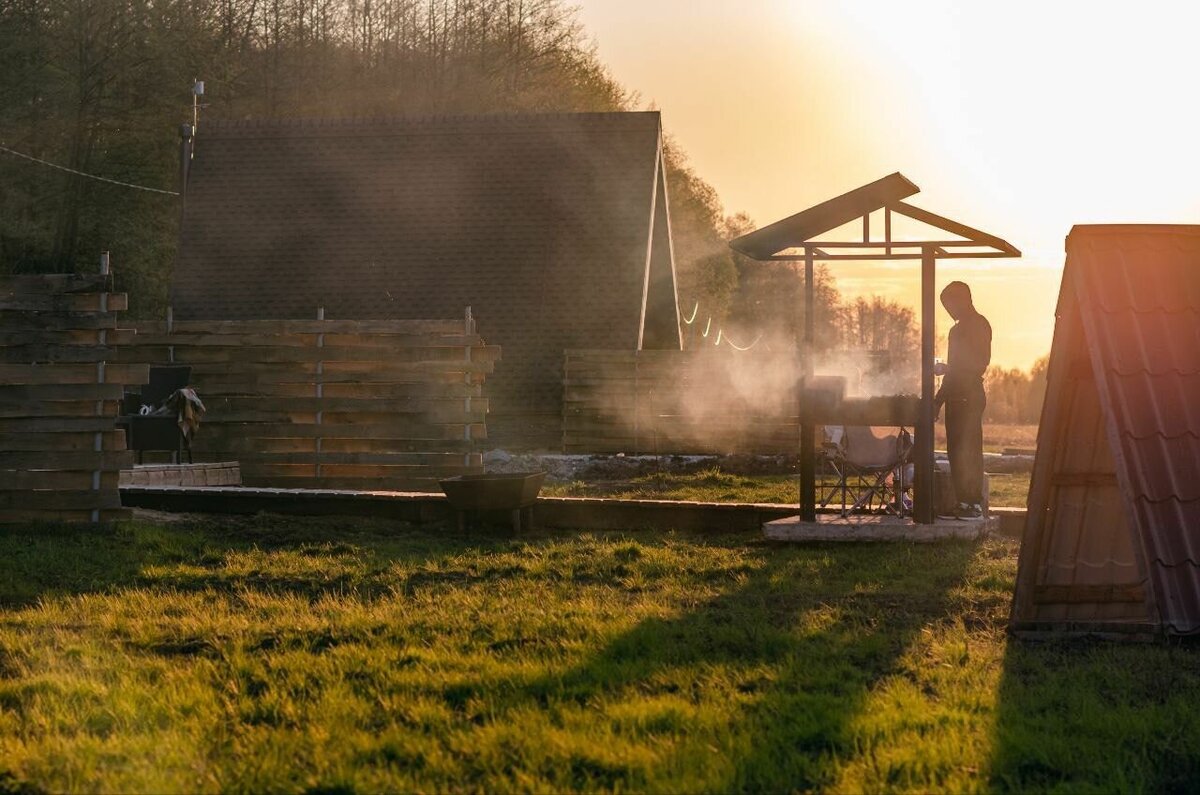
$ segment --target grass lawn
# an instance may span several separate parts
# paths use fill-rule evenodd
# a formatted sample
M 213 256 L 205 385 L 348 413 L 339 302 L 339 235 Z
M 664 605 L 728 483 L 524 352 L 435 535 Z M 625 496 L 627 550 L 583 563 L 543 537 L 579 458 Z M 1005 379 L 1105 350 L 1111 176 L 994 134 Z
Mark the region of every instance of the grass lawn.
M 1005 448 L 1011 448 L 1032 449 L 1036 448 L 1038 425 L 1029 425 L 985 423 L 983 427 L 984 439 L 984 451 L 989 452 L 1003 452 Z M 946 445 L 945 426 L 944 422 L 940 421 L 935 424 L 935 446 L 939 449 L 944 450 Z
M 693 473 L 659 473 L 618 480 L 592 480 L 544 486 L 541 493 L 546 496 L 602 496 L 626 499 L 653 499 L 725 502 L 796 503 L 798 499 L 798 477 L 786 475 L 736 475 L 715 468 Z M 995 507 L 1026 507 L 1030 473 L 991 475 L 989 482 L 989 503 Z
M 602 480 L 596 479 L 544 486 L 541 493 L 547 496 L 614 497 L 626 499 L 653 499 L 728 502 L 796 503 L 798 499 L 798 475 L 742 475 L 727 473 L 716 468 L 692 473 L 664 472 L 623 479 Z M 1036 446 L 1037 425 L 985 424 L 984 429 L 984 448 L 990 452 L 1000 452 L 1007 448 L 1032 448 Z M 995 507 L 1025 508 L 1028 494 L 1030 474 L 1026 473 L 994 474 L 990 476 L 989 493 L 990 504 Z M 936 443 L 941 450 L 945 447 L 944 424 L 939 422 L 936 426 Z
M 352 520 L 257 519 L 164 526 L 136 522 L 111 532 L 7 531 L 0 539 L 0 791 L 552 791 L 581 790 L 698 791 L 1055 789 L 1061 791 L 1188 790 L 1200 776 L 1200 659 L 1195 648 L 1173 646 L 1023 645 L 1004 634 L 1015 567 L 1014 542 L 816 546 L 768 546 L 755 535 L 693 536 L 666 532 L 479 538 Z

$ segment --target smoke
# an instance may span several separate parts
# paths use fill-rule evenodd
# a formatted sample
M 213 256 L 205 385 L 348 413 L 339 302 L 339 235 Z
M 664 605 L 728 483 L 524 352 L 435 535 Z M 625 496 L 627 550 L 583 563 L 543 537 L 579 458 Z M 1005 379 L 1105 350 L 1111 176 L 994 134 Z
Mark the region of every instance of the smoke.
M 734 347 L 728 344 L 724 329 L 687 310 L 682 319 L 695 329 L 688 350 L 627 352 L 607 351 L 574 351 L 568 370 L 568 393 L 572 392 L 573 371 L 601 386 L 568 395 L 569 404 L 578 394 L 586 396 L 570 408 L 592 416 L 616 438 L 633 438 L 638 452 L 703 453 L 790 453 L 796 449 L 805 371 L 804 353 L 790 329 L 768 328 L 751 337 L 744 329 L 733 332 Z M 833 387 L 848 399 L 917 393 L 917 361 L 894 361 L 887 351 L 840 350 L 820 352 L 814 359 L 815 387 Z M 576 426 L 569 416 L 566 424 L 569 447 Z
M 894 395 L 917 394 L 919 387 L 918 361 L 896 361 L 888 350 L 843 350 L 822 352 L 816 358 L 814 370 L 817 375 L 842 377 L 846 379 L 846 397 L 869 397 Z

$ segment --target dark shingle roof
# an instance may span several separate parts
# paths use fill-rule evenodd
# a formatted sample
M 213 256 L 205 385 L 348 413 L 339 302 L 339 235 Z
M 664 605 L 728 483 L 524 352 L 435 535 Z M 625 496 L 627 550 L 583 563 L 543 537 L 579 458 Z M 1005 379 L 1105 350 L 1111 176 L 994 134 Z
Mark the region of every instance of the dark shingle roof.
M 490 382 L 496 410 L 558 411 L 562 352 L 569 347 L 636 348 L 641 323 L 656 175 L 661 159 L 658 113 L 600 113 L 322 121 L 207 122 L 199 128 L 189 177 L 180 249 L 171 291 L 177 318 L 309 318 L 323 305 L 329 318 L 458 318 L 469 305 L 486 340 L 502 346 L 503 358 Z M 658 274 L 669 279 L 674 292 L 672 268 Z

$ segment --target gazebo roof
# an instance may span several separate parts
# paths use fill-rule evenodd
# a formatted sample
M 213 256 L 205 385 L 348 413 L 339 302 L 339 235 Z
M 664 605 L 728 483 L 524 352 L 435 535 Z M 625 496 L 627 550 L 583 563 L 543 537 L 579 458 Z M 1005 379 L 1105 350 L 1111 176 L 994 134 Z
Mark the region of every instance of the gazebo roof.
M 734 239 L 729 244 L 733 249 L 756 260 L 799 259 L 783 253 L 790 249 L 805 247 L 813 249 L 818 259 L 831 260 L 920 259 L 922 247 L 934 245 L 940 258 L 993 257 L 1018 257 L 1021 252 L 1001 238 L 903 202 L 921 190 L 910 180 L 897 172 Z M 924 241 L 893 241 L 890 234 L 890 215 L 892 211 L 948 233 L 956 238 Z M 864 221 L 863 241 L 817 241 L 813 239 L 860 218 Z M 885 240 L 872 242 L 869 237 L 869 215 L 878 210 L 885 210 Z M 854 249 L 853 253 L 830 253 L 837 249 Z M 985 247 L 991 251 L 968 251 Z

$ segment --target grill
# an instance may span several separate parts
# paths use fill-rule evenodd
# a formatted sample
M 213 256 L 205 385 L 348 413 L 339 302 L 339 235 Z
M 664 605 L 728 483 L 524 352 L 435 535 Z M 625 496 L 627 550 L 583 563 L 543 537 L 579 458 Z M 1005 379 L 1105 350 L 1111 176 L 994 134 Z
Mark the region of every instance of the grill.
M 845 397 L 846 378 L 839 376 L 814 376 L 801 394 L 801 420 L 806 423 L 819 425 L 882 426 L 916 426 L 919 416 L 920 396 L 907 394 L 864 397 Z

